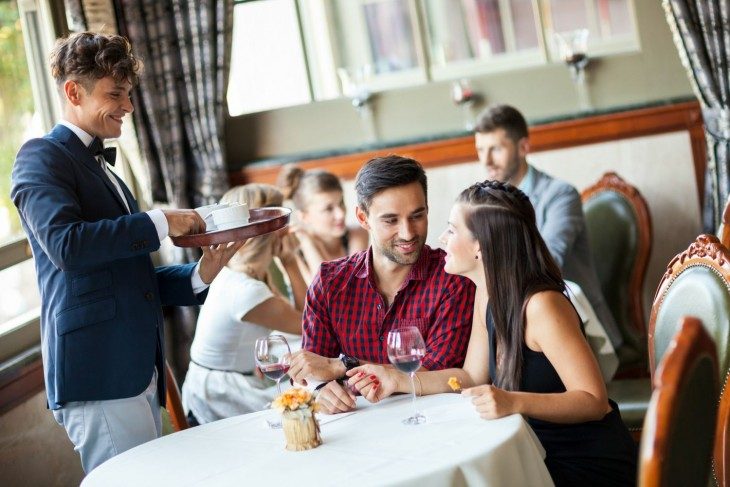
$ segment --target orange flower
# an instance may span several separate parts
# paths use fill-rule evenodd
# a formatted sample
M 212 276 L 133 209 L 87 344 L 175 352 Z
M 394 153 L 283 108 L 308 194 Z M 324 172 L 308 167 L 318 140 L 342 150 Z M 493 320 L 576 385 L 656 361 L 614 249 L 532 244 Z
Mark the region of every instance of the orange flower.
M 460 382 L 458 378 L 453 376 L 448 379 L 447 383 L 453 391 L 457 391 L 461 390 L 461 386 Z
M 304 409 L 311 407 L 316 412 L 317 409 L 313 394 L 309 390 L 298 388 L 291 388 L 280 395 L 272 402 L 272 407 L 281 411 L 289 410 L 294 411 L 301 408 Z

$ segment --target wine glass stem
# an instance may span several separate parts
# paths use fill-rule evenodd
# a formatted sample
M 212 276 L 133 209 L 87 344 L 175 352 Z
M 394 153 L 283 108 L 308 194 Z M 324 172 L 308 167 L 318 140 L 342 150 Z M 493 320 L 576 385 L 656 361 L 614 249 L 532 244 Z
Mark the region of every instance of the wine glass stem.
M 276 380 L 277 392 L 278 395 L 282 394 L 281 393 L 280 384 L 281 377 Z
M 415 373 L 412 372 L 409 374 L 410 378 L 411 385 L 412 391 L 412 400 L 414 412 L 417 412 L 416 405 L 416 392 L 415 388 L 414 377 Z

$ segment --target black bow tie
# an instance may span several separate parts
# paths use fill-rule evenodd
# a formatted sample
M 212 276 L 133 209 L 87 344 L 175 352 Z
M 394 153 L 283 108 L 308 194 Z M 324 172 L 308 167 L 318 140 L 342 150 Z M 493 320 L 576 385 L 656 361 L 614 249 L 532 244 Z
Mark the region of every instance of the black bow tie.
M 116 157 L 116 148 L 112 147 L 108 148 L 104 148 L 102 141 L 97 137 L 95 137 L 90 144 L 89 149 L 95 157 L 102 155 L 105 161 L 110 165 L 114 166 Z

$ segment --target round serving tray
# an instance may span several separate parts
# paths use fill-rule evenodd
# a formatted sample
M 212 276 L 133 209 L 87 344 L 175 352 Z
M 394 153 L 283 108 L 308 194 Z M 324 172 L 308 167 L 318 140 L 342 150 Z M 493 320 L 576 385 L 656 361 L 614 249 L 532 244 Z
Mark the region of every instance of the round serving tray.
M 283 207 L 265 207 L 263 208 L 255 208 L 249 210 L 249 223 L 245 225 L 231 229 L 207 232 L 202 234 L 195 234 L 173 237 L 171 237 L 173 244 L 179 247 L 198 247 L 225 243 L 237 241 L 259 236 L 276 231 L 288 225 L 292 209 Z

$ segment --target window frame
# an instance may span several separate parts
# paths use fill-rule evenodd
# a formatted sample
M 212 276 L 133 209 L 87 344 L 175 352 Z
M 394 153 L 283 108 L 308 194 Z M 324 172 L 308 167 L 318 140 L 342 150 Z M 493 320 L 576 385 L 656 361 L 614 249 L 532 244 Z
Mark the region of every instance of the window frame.
M 413 68 L 393 73 L 372 74 L 366 84 L 369 91 L 373 93 L 421 85 L 434 81 L 449 81 L 461 78 L 508 72 L 539 66 L 562 63 L 553 40 L 550 0 L 531 0 L 538 44 L 534 49 L 507 52 L 483 59 L 475 58 L 455 61 L 439 64 L 432 62 L 430 49 L 431 37 L 427 24 L 428 10 L 425 0 L 406 0 L 411 19 L 417 66 Z M 355 0 L 357 11 L 354 16 L 348 14 L 348 26 L 340 27 L 339 19 L 342 15 L 336 0 L 293 0 L 302 43 L 304 62 L 309 81 L 310 103 L 345 98 L 336 69 L 344 67 L 343 50 L 361 52 L 363 58 L 372 61 L 367 38 L 367 28 L 362 6 L 381 2 L 385 0 Z M 589 39 L 589 53 L 593 58 L 639 51 L 641 46 L 636 13 L 636 0 L 627 0 L 632 33 L 606 40 L 593 37 Z M 503 14 L 501 21 L 505 35 L 505 45 L 512 49 L 516 42 L 509 0 L 497 0 Z M 596 16 L 596 0 L 584 0 L 589 28 L 597 32 L 603 30 Z M 349 47 L 338 41 L 343 29 L 350 33 L 348 39 Z M 233 0 L 235 4 L 262 0 Z M 244 112 L 240 115 L 258 113 L 264 110 Z M 288 108 L 282 106 L 273 109 Z
M 47 59 L 59 29 L 65 29 L 65 19 L 59 15 L 63 10 L 62 2 L 39 0 L 17 0 L 22 32 L 36 112 L 39 113 L 44 131 L 49 131 L 60 117 L 60 103 L 55 93 L 55 84 L 47 67 Z M 40 306 L 0 324 L 0 373 L 5 370 L 6 365 L 14 363 L 14 358 L 22 355 L 40 345 Z M 32 259 L 32 254 L 27 236 L 20 234 L 0 244 L 0 270 L 7 269 Z

